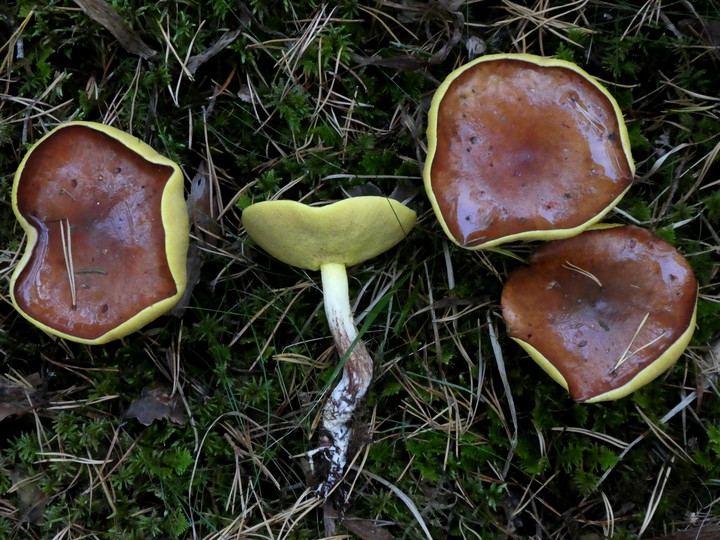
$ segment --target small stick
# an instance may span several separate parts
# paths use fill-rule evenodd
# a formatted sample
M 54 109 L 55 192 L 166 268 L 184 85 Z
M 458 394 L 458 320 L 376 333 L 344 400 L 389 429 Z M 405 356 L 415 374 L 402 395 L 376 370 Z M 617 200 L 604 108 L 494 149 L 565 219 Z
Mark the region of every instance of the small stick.
M 569 270 L 577 272 L 587 277 L 596 283 L 601 289 L 603 286 L 600 280 L 594 275 L 588 271 L 581 268 L 573 264 L 566 260 L 562 267 Z
M 77 199 L 72 193 L 68 191 L 64 188 L 61 188 L 60 194 L 63 195 L 65 195 L 69 197 L 74 201 L 77 201 Z
M 93 267 L 90 267 L 86 268 L 81 268 L 78 269 L 73 273 L 78 274 L 99 274 L 106 275 L 107 271 L 101 268 Z
M 71 233 L 69 219 L 64 220 L 67 231 L 66 233 L 63 221 L 61 218 L 60 223 L 61 239 L 63 251 L 70 288 L 71 296 L 71 305 L 72 309 L 76 309 L 77 305 L 76 298 L 76 291 L 72 256 Z
M 649 317 L 650 313 L 648 312 L 643 318 L 630 342 L 618 361 L 614 367 L 611 371 L 615 371 L 626 361 L 632 356 L 644 348 L 650 345 L 659 339 L 660 336 L 646 345 L 635 351 L 630 355 L 627 355 L 634 341 L 643 327 Z

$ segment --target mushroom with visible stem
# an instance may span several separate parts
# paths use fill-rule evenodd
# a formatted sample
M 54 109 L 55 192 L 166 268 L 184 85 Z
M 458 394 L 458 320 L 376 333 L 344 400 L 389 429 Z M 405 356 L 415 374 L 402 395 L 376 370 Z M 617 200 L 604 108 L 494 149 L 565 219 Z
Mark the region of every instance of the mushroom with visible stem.
M 327 497 L 343 476 L 347 462 L 348 451 L 352 438 L 352 426 L 353 416 L 371 383 L 373 371 L 373 360 L 359 336 L 351 310 L 346 267 L 361 263 L 393 247 L 407 235 L 415 223 L 416 213 L 396 200 L 377 196 L 362 196 L 347 199 L 319 207 L 313 207 L 294 201 L 267 201 L 254 204 L 244 210 L 242 220 L 246 232 L 257 244 L 274 257 L 293 266 L 320 272 L 326 316 L 340 357 L 345 359 L 341 378 L 329 396 L 323 410 L 322 425 L 328 442 L 309 454 L 323 453 L 327 461 L 328 470 L 317 491 L 322 497 Z
M 21 315 L 43 330 L 66 339 L 87 344 L 101 344 L 132 333 L 172 308 L 183 294 L 186 284 L 186 261 L 189 238 L 189 229 L 182 174 L 179 166 L 135 137 L 110 126 L 91 122 L 70 122 L 60 125 L 36 142 L 21 162 L 14 179 L 11 205 L 27 237 L 25 250 L 11 278 L 10 291 L 12 302 Z
M 580 403 L 619 399 L 645 385 L 673 365 L 683 352 L 691 339 L 695 325 L 698 285 L 691 265 L 673 246 L 644 229 L 634 226 L 614 226 L 586 231 L 577 236 L 543 245 L 531 257 L 529 267 L 519 268 L 511 272 L 502 292 L 502 311 L 509 333 L 550 376 L 569 391 L 571 397 Z

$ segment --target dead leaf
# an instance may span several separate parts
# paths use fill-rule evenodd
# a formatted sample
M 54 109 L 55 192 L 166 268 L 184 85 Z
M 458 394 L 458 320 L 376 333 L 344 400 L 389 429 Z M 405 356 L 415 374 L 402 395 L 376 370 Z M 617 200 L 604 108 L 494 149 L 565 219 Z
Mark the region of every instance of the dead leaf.
M 205 260 L 204 248 L 215 246 L 218 242 L 218 222 L 212 217 L 211 202 L 211 191 L 210 180 L 207 170 L 207 163 L 203 162 L 191 182 L 189 195 L 187 199 L 188 214 L 191 226 L 191 239 L 188 250 L 186 268 L 187 266 L 187 284 L 182 297 L 169 313 L 177 317 L 181 317 L 186 309 L 195 287 L 200 282 L 201 270 Z
M 171 396 L 169 387 L 162 384 L 143 389 L 140 397 L 132 401 L 125 414 L 126 418 L 135 418 L 144 425 L 149 426 L 156 420 L 163 419 L 167 419 L 176 424 L 181 425 L 186 422 L 186 416 L 183 402 L 178 392 Z
M 22 415 L 34 409 L 36 405 L 41 399 L 43 392 L 40 388 L 44 381 L 42 377 L 39 373 L 35 373 L 22 378 L 12 379 L 4 376 L 0 376 L 0 422 L 11 415 Z
M 194 75 L 198 68 L 233 42 L 240 34 L 240 30 L 234 30 L 230 31 L 227 31 L 221 36 L 217 42 L 201 53 L 191 56 L 186 64 L 186 66 L 189 72 Z
M 396 537 L 382 527 L 371 521 L 357 518 L 348 518 L 346 517 L 342 523 L 347 530 L 363 540 L 392 540 Z
M 362 540 L 394 540 L 396 537 L 383 527 L 392 524 L 388 522 L 381 523 L 374 521 L 355 517 L 348 515 L 342 515 L 331 505 L 326 503 L 323 507 L 326 528 L 325 532 L 334 536 L 335 535 L 336 521 L 340 520 L 340 524 L 356 537 Z
M 438 4 L 436 11 L 438 20 L 447 20 L 446 25 L 447 40 L 440 49 L 429 57 L 422 56 L 415 54 L 405 54 L 393 57 L 381 57 L 376 55 L 368 57 L 354 52 L 350 52 L 350 58 L 359 66 L 370 65 L 390 68 L 400 71 L 413 71 L 427 78 L 432 78 L 425 70 L 428 66 L 437 65 L 443 62 L 450 52 L 461 39 L 464 27 L 464 15 L 460 12 L 455 10 L 455 2 L 450 2 L 445 6 Z M 428 16 L 426 3 L 412 2 L 405 6 L 414 10 L 421 10 Z M 438 9 L 443 7 L 446 9 Z
M 148 59 L 157 53 L 146 44 L 138 34 L 134 32 L 109 3 L 104 0 L 74 0 L 80 7 L 85 14 L 108 30 L 118 41 L 124 49 L 130 53 L 135 54 L 144 59 Z
M 684 19 L 678 22 L 678 28 L 683 32 L 695 36 L 704 42 L 710 49 L 717 58 L 720 58 L 720 21 L 707 20 L 701 19 Z
M 347 192 L 350 198 L 356 197 L 367 196 L 384 196 L 382 190 L 376 185 L 371 182 L 366 183 L 361 185 L 351 187 Z
M 19 515 L 17 519 L 18 523 L 25 523 L 38 524 L 44 522 L 44 513 L 49 499 L 40 489 L 38 485 L 39 475 L 29 477 L 25 472 L 18 469 L 13 469 L 9 475 L 12 485 L 7 491 L 8 494 L 13 493 L 17 493 L 19 499 L 17 509 Z

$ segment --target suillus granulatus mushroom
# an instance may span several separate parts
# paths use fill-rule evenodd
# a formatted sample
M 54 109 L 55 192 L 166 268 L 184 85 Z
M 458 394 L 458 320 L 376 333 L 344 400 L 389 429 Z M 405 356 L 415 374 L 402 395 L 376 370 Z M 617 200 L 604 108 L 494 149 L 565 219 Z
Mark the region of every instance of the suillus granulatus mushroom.
M 69 340 L 90 344 L 101 344 L 134 332 L 170 309 L 182 295 L 186 284 L 186 260 L 189 232 L 182 173 L 177 165 L 135 137 L 107 125 L 88 122 L 70 122 L 58 126 L 35 143 L 23 159 L 15 175 L 12 193 L 12 207 L 27 236 L 25 250 L 12 276 L 10 290 L 13 304 L 24 317 L 43 330 Z
M 586 72 L 570 62 L 526 54 L 487 55 L 460 67 L 450 74 L 435 93 L 428 116 L 428 151 L 424 171 L 425 188 L 441 226 L 452 241 L 463 248 L 481 249 L 516 240 L 551 240 L 573 236 L 599 220 L 617 204 L 631 184 L 634 172 L 628 135 L 620 109 L 610 93 Z
M 575 237 L 544 244 L 532 254 L 529 266 L 516 269 L 510 273 L 502 293 L 502 311 L 510 336 L 557 382 L 568 390 L 572 399 L 581 402 L 612 400 L 624 397 L 656 378 L 674 364 L 686 348 L 694 331 L 698 286 L 693 270 L 686 259 L 673 246 L 644 229 L 634 226 L 617 226 L 586 231 Z
M 332 391 L 324 406 L 322 423 L 327 441 L 318 449 L 327 459 L 328 471 L 317 492 L 325 498 L 342 476 L 346 465 L 348 449 L 352 436 L 352 419 L 358 405 L 365 395 L 372 379 L 373 361 L 358 333 L 351 310 L 346 268 L 361 263 L 386 251 L 402 240 L 411 231 L 416 219 L 416 213 L 396 200 L 378 196 L 362 196 L 342 200 L 325 206 L 312 207 L 298 202 L 283 200 L 259 202 L 248 207 L 243 211 L 242 222 L 247 233 L 260 247 L 279 260 L 293 266 L 321 273 L 325 313 L 340 357 L 345 359 L 341 378 Z

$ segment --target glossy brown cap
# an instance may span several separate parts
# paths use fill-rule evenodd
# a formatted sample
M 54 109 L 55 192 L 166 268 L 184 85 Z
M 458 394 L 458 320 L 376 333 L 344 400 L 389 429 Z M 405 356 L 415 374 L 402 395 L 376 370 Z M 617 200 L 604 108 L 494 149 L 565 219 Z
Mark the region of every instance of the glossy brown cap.
M 620 226 L 587 231 L 575 237 L 546 244 L 532 255 L 529 266 L 512 271 L 502 292 L 502 311 L 510 334 L 548 374 L 567 389 L 574 400 L 583 402 L 619 399 L 652 380 L 670 367 L 684 351 L 694 331 L 698 286 L 692 269 L 686 259 L 669 244 L 643 229 L 633 226 Z
M 13 188 L 13 209 L 28 238 L 25 251 L 14 272 L 10 288 L 13 304 L 22 315 L 43 330 L 70 340 L 92 344 L 103 343 L 135 331 L 172 307 L 184 292 L 186 278 L 186 258 L 189 235 L 182 174 L 178 166 L 129 134 L 105 125 L 85 122 L 72 122 L 59 126 L 36 143 L 24 158 L 15 176 Z
M 459 68 L 448 76 L 434 96 L 428 119 L 428 154 L 424 171 L 425 187 L 436 214 L 444 230 L 454 242 L 464 248 L 479 249 L 515 240 L 549 240 L 573 236 L 599 220 L 618 202 L 630 185 L 634 174 L 628 135 L 619 107 L 607 90 L 576 65 L 564 61 L 523 54 L 488 55 Z

